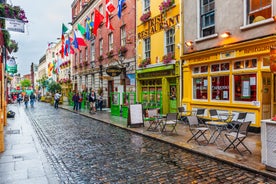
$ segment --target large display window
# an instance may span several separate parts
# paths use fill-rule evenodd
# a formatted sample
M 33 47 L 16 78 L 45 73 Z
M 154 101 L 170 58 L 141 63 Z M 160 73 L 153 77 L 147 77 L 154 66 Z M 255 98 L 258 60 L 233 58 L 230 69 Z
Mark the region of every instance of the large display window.
M 256 93 L 257 85 L 256 78 L 256 74 L 246 74 L 244 75 L 234 75 L 234 100 L 237 101 L 256 101 Z
M 212 82 L 211 83 L 211 96 L 212 100 L 229 100 L 229 76 L 215 76 L 211 77 Z
M 208 95 L 208 82 L 207 77 L 199 77 L 197 78 L 193 78 L 193 98 L 196 99 L 207 99 Z

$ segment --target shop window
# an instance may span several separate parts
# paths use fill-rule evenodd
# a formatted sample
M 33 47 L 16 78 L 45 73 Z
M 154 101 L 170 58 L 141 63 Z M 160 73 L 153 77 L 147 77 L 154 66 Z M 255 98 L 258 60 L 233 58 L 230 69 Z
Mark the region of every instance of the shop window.
M 244 75 L 234 75 L 234 96 L 235 94 L 234 99 L 236 101 L 256 101 L 256 87 L 257 89 L 256 82 L 256 74 L 246 74 Z
M 249 60 L 239 61 L 235 61 L 234 64 L 234 70 L 242 69 L 246 69 L 255 68 L 257 67 L 257 59 L 247 59 Z
M 247 11 L 248 9 L 247 16 L 248 17 L 247 20 L 248 24 L 250 24 L 254 23 L 268 19 L 272 17 L 272 7 L 271 5 L 272 1 L 270 0 L 247 0 L 247 7 L 248 5 Z
M 229 100 L 229 76 L 217 76 L 210 78 L 212 79 L 211 86 L 212 84 L 211 88 L 212 100 Z
M 193 78 L 193 98 L 196 99 L 207 99 L 208 95 L 208 91 L 207 90 L 208 86 L 208 82 L 207 77 L 202 77 L 200 78 Z
M 195 74 L 199 73 L 199 67 L 194 67 L 193 70 L 194 75 Z
M 270 57 L 264 57 L 263 60 L 263 66 L 270 66 Z
M 211 65 L 211 72 L 225 71 L 229 71 L 229 63 L 223 63 L 221 64 L 215 64 Z
M 206 64 L 205 66 L 195 67 L 192 69 L 194 74 L 203 73 L 207 73 L 208 71 L 208 67 Z

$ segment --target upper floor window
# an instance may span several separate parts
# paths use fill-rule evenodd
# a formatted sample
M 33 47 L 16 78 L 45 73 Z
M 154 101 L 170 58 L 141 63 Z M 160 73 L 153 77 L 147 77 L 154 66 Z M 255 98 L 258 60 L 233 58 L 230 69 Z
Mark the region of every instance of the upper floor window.
M 125 26 L 122 26 L 120 31 L 122 32 L 120 32 L 121 36 L 121 46 L 125 46 L 126 44 L 126 33 Z
M 95 44 L 93 41 L 91 44 L 91 61 L 95 61 Z
M 247 20 L 248 24 L 254 23 L 260 21 L 271 18 L 272 16 L 272 4 L 271 0 L 247 0 L 247 4 L 248 8 L 247 7 L 248 12 L 247 13 Z
M 110 33 L 108 36 L 108 49 L 109 51 L 113 50 L 113 33 Z
M 79 63 L 80 63 L 84 62 L 82 60 L 82 51 L 80 49 L 79 56 Z
M 88 59 L 88 48 L 86 46 L 85 51 L 85 60 L 87 63 Z
M 200 0 L 200 33 L 201 35 L 199 36 L 204 37 L 210 35 L 215 34 L 215 1 L 213 0 Z
M 169 29 L 171 30 L 166 31 L 166 51 L 167 55 L 169 53 L 174 53 L 175 49 L 175 30 L 173 29 Z
M 150 0 L 144 0 L 144 12 L 146 12 L 150 11 Z
M 150 53 L 151 43 L 150 36 L 148 39 L 147 37 L 144 41 L 144 55 L 145 57 L 143 58 L 150 58 Z
M 103 6 L 102 3 L 99 7 L 99 11 L 103 16 Z
M 99 53 L 101 57 L 103 54 L 103 39 L 100 39 L 99 42 L 99 49 L 100 53 Z
M 75 66 L 78 62 L 77 52 L 75 55 Z

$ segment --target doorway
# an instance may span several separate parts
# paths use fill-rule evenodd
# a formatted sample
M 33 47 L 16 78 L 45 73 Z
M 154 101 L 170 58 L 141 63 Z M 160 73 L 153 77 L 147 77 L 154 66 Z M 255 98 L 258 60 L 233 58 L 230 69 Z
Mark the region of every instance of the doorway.
M 170 101 L 169 106 L 169 112 L 177 112 L 177 104 L 176 89 L 176 84 L 170 84 L 170 90 L 169 94 L 170 94 L 169 100 L 170 98 L 169 103 Z
M 110 108 L 111 106 L 111 93 L 114 92 L 114 82 L 115 81 L 112 80 L 108 81 L 108 98 L 107 107 Z
M 262 115 L 261 119 L 270 119 L 272 117 L 271 98 L 271 82 L 272 84 L 271 77 L 271 73 L 265 72 L 263 73 L 262 74 L 262 80 L 263 78 L 262 85 L 262 103 L 261 101 L 262 109 Z M 275 83 L 274 85 L 274 93 L 275 91 Z M 275 80 L 275 76 L 274 74 L 274 78 Z M 275 98 L 274 96 L 274 100 L 275 102 Z

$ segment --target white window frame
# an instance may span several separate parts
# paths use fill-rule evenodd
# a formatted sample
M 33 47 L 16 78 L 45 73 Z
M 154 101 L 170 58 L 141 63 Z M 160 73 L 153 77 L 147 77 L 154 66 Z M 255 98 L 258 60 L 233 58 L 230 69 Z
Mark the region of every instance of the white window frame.
M 99 53 L 101 57 L 103 54 L 103 40 L 102 37 L 99 41 Z
M 196 37 L 200 38 L 197 40 L 201 40 L 203 38 L 208 38 L 215 37 L 216 35 L 216 33 L 204 36 L 203 35 L 203 29 L 201 21 L 201 4 L 202 0 L 198 0 L 197 3 L 198 1 L 197 6 L 197 11 L 198 9 L 197 13 L 198 17 L 197 19 L 198 23 L 197 35 L 199 35 Z M 214 19 L 214 26 L 215 28 L 215 24 L 216 24 Z M 215 7 L 214 9 L 214 15 L 215 13 Z M 215 2 L 215 0 L 214 0 L 214 4 Z
M 121 46 L 125 46 L 126 44 L 126 28 L 124 24 L 122 27 L 121 25 L 120 32 L 121 42 Z
M 151 56 L 151 51 L 150 53 L 151 47 L 151 40 L 149 36 L 148 38 L 144 39 L 143 46 L 143 50 L 144 50 L 143 55 L 144 57 L 143 56 L 144 59 L 152 57 Z M 148 42 L 149 40 L 149 46 L 148 47 L 150 48 L 147 49 Z
M 91 61 L 95 61 L 95 43 L 93 40 L 91 43 Z
M 113 32 L 110 32 L 112 33 L 108 34 L 108 49 L 109 51 L 113 50 L 113 40 L 114 42 L 113 36 Z
M 165 32 L 165 52 L 166 54 L 170 53 L 174 53 L 175 51 L 175 30 L 173 29 L 169 29 L 169 30 Z M 173 42 L 171 43 L 166 42 L 171 38 L 170 37 L 172 37 L 173 37 Z M 173 46 L 173 51 L 168 52 L 168 47 L 170 47 Z M 169 36 L 169 38 L 167 37 L 168 36 Z M 173 34 L 172 32 L 173 30 Z
M 145 12 L 149 12 L 150 10 L 150 0 L 143 0 L 143 10 L 144 14 Z M 147 4 L 147 2 L 148 2 L 148 3 Z

